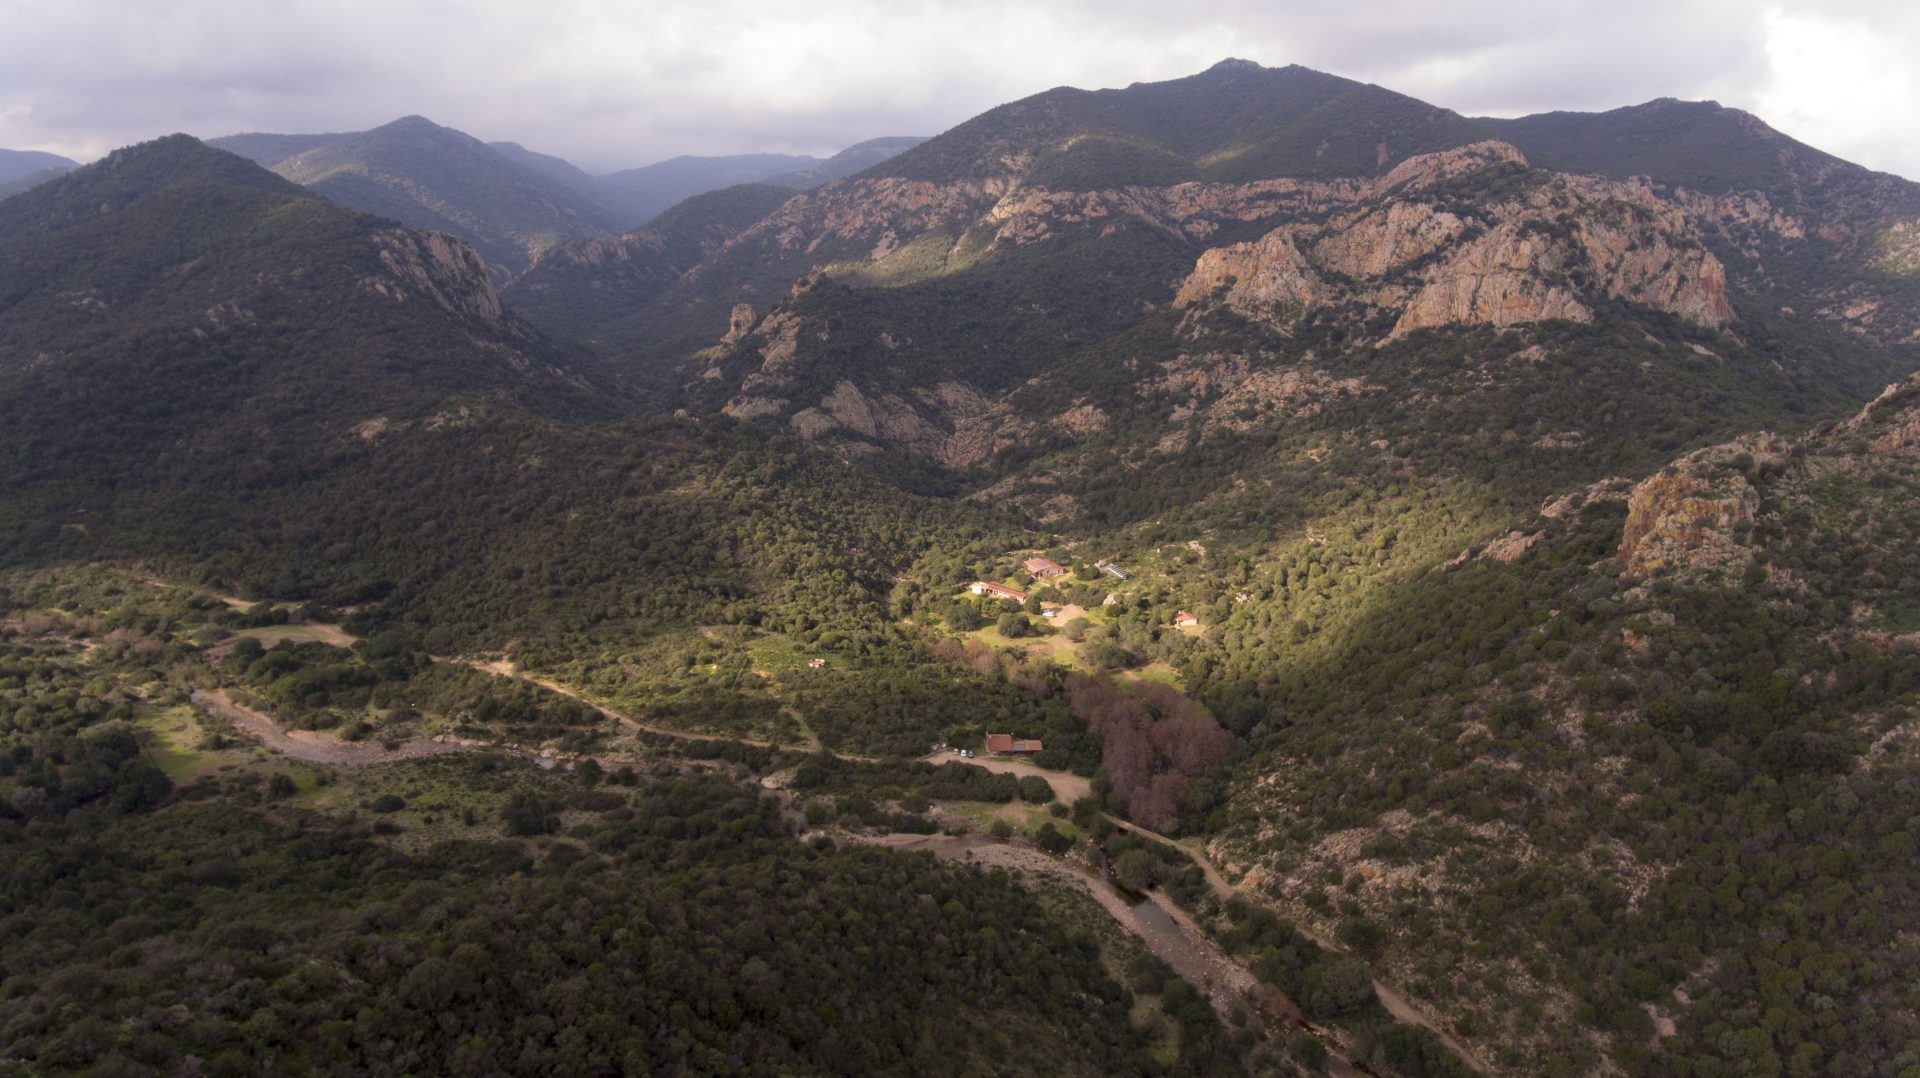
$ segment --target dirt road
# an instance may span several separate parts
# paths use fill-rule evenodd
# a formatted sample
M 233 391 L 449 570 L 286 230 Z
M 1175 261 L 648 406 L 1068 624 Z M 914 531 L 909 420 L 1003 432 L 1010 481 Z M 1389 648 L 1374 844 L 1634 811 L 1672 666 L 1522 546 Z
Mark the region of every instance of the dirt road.
M 1232 960 L 1188 920 L 1184 924 L 1154 896 L 1135 904 L 1086 866 L 1053 857 L 1033 848 L 977 835 L 960 836 L 893 834 L 880 836 L 843 836 L 860 842 L 900 850 L 924 850 L 950 860 L 1022 870 L 1068 880 L 1085 890 L 1126 930 L 1137 937 L 1184 978 L 1211 997 L 1216 1008 L 1225 1016 L 1234 1002 L 1252 1000 L 1258 982 L 1249 971 Z
M 1439 1022 L 1387 982 L 1375 979 L 1373 985 L 1382 1005 L 1397 1022 L 1425 1027 L 1469 1066 L 1482 1073 L 1489 1073 L 1489 1069 L 1483 1060 L 1455 1037 Z M 1223 900 L 1239 894 L 1259 902 L 1258 896 L 1245 895 L 1240 888 L 1229 883 L 1204 851 L 1191 844 L 1182 843 L 1125 820 L 1107 816 L 1114 825 L 1177 847 L 1188 853 L 1202 870 L 1214 893 Z M 1310 932 L 1305 926 L 1297 926 L 1323 947 L 1333 950 L 1345 950 L 1329 940 Z
M 490 753 L 527 759 L 547 768 L 568 767 L 589 758 L 610 771 L 625 766 L 655 770 L 663 767 L 682 772 L 689 767 L 700 769 L 703 764 L 625 756 L 588 756 L 555 752 L 446 735 L 408 739 L 389 749 L 383 741 L 350 742 L 328 733 L 285 728 L 265 714 L 234 701 L 225 689 L 204 689 L 193 692 L 191 701 L 211 714 L 232 722 L 237 732 L 280 754 L 308 763 L 345 769 L 462 752 Z
M 1155 893 L 1136 904 L 1085 865 L 1052 857 L 1034 848 L 977 835 L 956 836 L 895 834 L 879 836 L 844 835 L 851 840 L 897 850 L 923 850 L 957 862 L 1023 870 L 1069 881 L 1089 894 L 1116 922 L 1208 998 L 1225 1020 L 1237 1003 L 1281 1026 L 1298 1025 L 1298 1012 L 1285 996 L 1253 975 L 1251 971 L 1227 954 L 1192 918 Z M 1312 1030 L 1329 1049 L 1326 1072 L 1334 1078 L 1357 1078 L 1363 1074 L 1319 1029 Z
M 459 664 L 497 676 L 520 680 L 585 704 L 628 729 L 684 740 L 707 742 L 729 742 L 779 750 L 807 753 L 820 751 L 819 739 L 811 737 L 809 743 L 793 745 L 731 735 L 690 732 L 644 722 L 613 708 L 608 704 L 564 683 L 522 670 L 508 659 L 484 660 L 476 658 L 452 658 L 433 656 L 433 661 Z M 878 762 L 879 758 L 841 753 L 835 753 L 842 758 L 866 762 Z
M 348 767 L 475 748 L 454 742 L 416 739 L 389 751 L 379 744 L 351 743 L 307 731 L 284 731 L 267 717 L 234 704 L 220 689 L 196 691 L 194 701 L 229 710 L 224 714 L 258 740 L 293 757 L 317 763 Z M 747 738 L 683 731 L 639 721 L 568 685 L 518 669 L 510 661 L 436 657 L 434 661 L 458 663 L 493 675 L 518 679 L 586 704 L 626 728 L 667 737 L 704 742 L 727 741 L 797 752 L 819 751 L 818 744 L 786 745 Z M 1486 1074 L 1488 1066 L 1440 1023 L 1387 982 L 1376 980 L 1373 984 L 1382 1003 L 1397 1021 L 1425 1027 L 1472 1068 Z M 965 761 L 999 773 L 1044 778 L 1053 788 L 1057 799 L 1068 804 L 1093 793 L 1089 779 L 1037 767 L 1028 761 L 999 757 L 978 757 Z M 1214 892 L 1224 900 L 1239 893 L 1203 850 L 1109 815 L 1111 823 L 1187 851 L 1202 870 Z M 1122 923 L 1145 938 L 1143 922 L 1130 909 Z M 901 836 L 919 843 L 953 843 L 967 840 L 927 836 Z M 1190 953 L 1182 959 L 1190 969 L 1205 970 L 1210 963 Z M 960 758 L 948 750 L 921 758 L 937 764 Z M 1220 959 L 1252 981 L 1252 975 L 1222 954 Z M 878 757 L 837 754 L 846 759 L 879 763 Z M 949 845 L 925 845 L 946 857 Z M 996 843 L 971 848 L 1022 849 Z M 1037 851 L 1028 851 L 1048 864 L 1060 864 Z M 1163 955 L 1184 977 L 1189 975 L 1180 965 Z M 1197 984 L 1209 978 L 1189 976 Z M 1088 884 L 1097 899 L 1099 889 Z M 995 852 L 994 857 L 1014 856 Z

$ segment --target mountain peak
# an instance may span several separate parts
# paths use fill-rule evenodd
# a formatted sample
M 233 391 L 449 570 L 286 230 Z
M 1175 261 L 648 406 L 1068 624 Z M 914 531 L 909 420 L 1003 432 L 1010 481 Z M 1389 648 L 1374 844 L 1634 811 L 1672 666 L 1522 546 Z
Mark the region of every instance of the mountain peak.
M 396 119 L 373 130 L 395 130 L 418 129 L 445 130 L 443 126 L 438 124 L 423 116 L 416 114 L 409 114 Z
M 99 161 L 69 172 L 57 183 L 47 183 L 0 203 L 0 237 L 17 237 L 63 228 L 120 208 L 160 190 L 183 184 L 209 182 L 279 194 L 300 194 L 299 189 L 239 156 L 211 147 L 189 135 L 174 134 L 115 150 Z
M 885 164 L 884 175 L 941 180 L 1018 174 L 1023 182 L 1058 189 L 1166 184 L 1195 180 L 1239 182 L 1280 177 L 1372 176 L 1381 174 L 1409 156 L 1477 142 L 1484 136 L 1458 114 L 1381 88 L 1296 65 L 1272 68 L 1230 57 L 1195 75 L 1098 91 L 1059 88 L 991 110 Z
M 1239 58 L 1228 57 L 1219 61 L 1207 69 L 1204 74 L 1250 72 L 1258 72 L 1268 70 L 1257 62 Z
M 195 154 L 205 152 L 216 152 L 193 136 L 178 132 L 113 150 L 103 159 L 103 163 L 121 163 Z

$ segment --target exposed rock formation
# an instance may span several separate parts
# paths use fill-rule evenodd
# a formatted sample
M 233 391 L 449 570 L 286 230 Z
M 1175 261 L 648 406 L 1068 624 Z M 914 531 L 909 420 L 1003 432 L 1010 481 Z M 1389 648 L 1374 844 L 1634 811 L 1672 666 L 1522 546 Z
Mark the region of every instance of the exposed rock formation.
M 1450 212 L 1438 211 L 1422 202 L 1393 201 L 1339 229 L 1322 235 L 1313 248 L 1315 263 L 1347 277 L 1375 279 L 1458 240 L 1468 227 L 1468 222 Z
M 1340 397 L 1377 393 L 1382 387 L 1359 378 L 1334 378 L 1325 371 L 1302 365 L 1269 366 L 1249 356 L 1210 354 L 1182 355 L 1165 365 L 1161 376 L 1140 386 L 1142 395 L 1171 397 L 1182 402 L 1175 406 L 1172 418 L 1178 423 L 1200 414 L 1203 427 L 1247 430 L 1280 414 L 1308 416 L 1318 413 L 1324 402 Z M 1184 438 L 1162 445 L 1167 452 L 1184 447 Z
M 757 321 L 754 309 L 750 304 L 741 303 L 735 305 L 730 312 L 728 330 L 719 343 L 720 348 L 730 348 L 745 338 L 753 329 Z
M 1873 452 L 1887 454 L 1920 454 L 1920 375 L 1902 382 L 1891 385 L 1847 424 L 1848 429 L 1869 437 L 1868 447 Z
M 1094 230 L 1150 229 L 1184 245 L 1276 222 L 1256 239 L 1205 250 L 1175 292 L 1175 304 L 1201 313 L 1219 303 L 1250 318 L 1282 326 L 1317 308 L 1346 304 L 1392 314 L 1390 338 L 1426 327 L 1521 324 L 1553 319 L 1591 321 L 1596 303 L 1620 299 L 1666 311 L 1705 326 L 1732 320 L 1724 269 L 1702 243 L 1683 207 L 1645 183 L 1533 171 L 1511 144 L 1488 141 L 1406 160 L 1380 178 L 1290 179 L 1069 191 L 1024 186 L 1015 176 L 943 182 L 886 177 L 849 180 L 794 198 L 728 244 L 729 257 L 785 260 L 799 277 L 795 295 L 822 283 L 821 267 L 854 286 L 890 285 L 955 271 L 1000 251 Z M 745 304 L 736 306 L 700 377 L 740 379 L 726 411 L 740 417 L 785 418 L 810 438 L 864 438 L 913 449 L 961 467 L 983 463 L 1008 446 L 1050 430 L 1081 438 L 1100 429 L 1090 418 L 1017 415 L 1004 401 L 939 399 L 940 393 L 871 382 L 853 370 L 889 368 L 914 335 L 895 324 L 868 340 L 833 339 L 836 354 L 872 352 L 873 367 L 811 372 L 812 339 L 847 331 L 802 318 L 787 304 L 760 318 Z M 1178 407 L 1177 420 L 1205 411 L 1206 426 L 1244 426 L 1250 414 L 1305 410 L 1330 393 L 1364 392 L 1366 386 L 1336 384 L 1307 359 L 1286 371 L 1244 363 Z M 828 383 L 837 387 L 808 405 Z
M 1520 155 L 1502 143 L 1484 144 L 1412 159 L 1367 192 L 1379 199 L 1336 214 L 1324 223 L 1286 223 L 1257 241 L 1206 251 L 1177 293 L 1176 304 L 1190 306 L 1216 299 L 1242 314 L 1283 323 L 1322 303 L 1359 302 L 1399 312 L 1393 335 L 1434 326 L 1485 324 L 1502 326 L 1554 319 L 1591 320 L 1590 295 L 1651 306 L 1703 325 L 1721 325 L 1733 318 L 1724 269 L 1702 243 L 1681 208 L 1661 200 L 1646 185 L 1553 174 L 1515 172 Z M 1507 167 L 1489 178 L 1491 196 L 1462 206 L 1459 192 L 1436 192 L 1433 185 L 1496 165 Z
M 496 329 L 503 325 L 502 304 L 481 258 L 472 248 L 456 237 L 441 233 L 388 229 L 373 234 L 387 278 L 368 278 L 366 286 L 403 303 L 416 295 L 426 297 L 444 310 L 479 320 Z
M 1322 302 L 1329 289 L 1299 249 L 1290 230 L 1277 229 L 1256 242 L 1215 249 L 1204 254 L 1175 297 L 1177 306 L 1199 303 L 1219 292 L 1230 307 L 1248 316 L 1287 320 Z
M 1592 312 L 1576 298 L 1571 289 L 1552 280 L 1564 271 L 1564 260 L 1546 243 L 1509 224 L 1469 245 L 1446 260 L 1443 268 L 1429 275 L 1425 284 L 1406 305 L 1393 331 L 1394 337 L 1417 329 L 1451 325 L 1485 324 L 1503 326 L 1557 319 L 1590 322 Z
M 1748 478 L 1748 469 L 1757 464 L 1777 460 L 1786 450 L 1784 441 L 1766 434 L 1692 452 L 1636 486 L 1628 499 L 1628 514 L 1619 551 L 1627 572 L 1642 574 L 1658 569 L 1680 567 L 1711 568 L 1744 565 L 1753 555 L 1735 534 L 1739 526 L 1753 522 L 1760 495 Z
M 908 401 L 894 394 L 870 399 L 849 381 L 841 379 L 816 407 L 797 412 L 790 421 L 794 429 L 805 437 L 818 438 L 830 432 L 842 430 L 866 439 L 904 446 L 924 453 L 937 451 L 946 434 L 918 413 Z
M 888 177 L 842 181 L 795 198 L 731 242 L 744 247 L 767 246 L 783 251 L 834 254 L 869 261 L 882 260 L 919 236 L 934 231 L 954 238 L 981 229 L 994 246 L 1032 244 L 1078 228 L 1132 223 L 1190 239 L 1205 239 L 1224 225 L 1317 214 L 1380 198 L 1390 192 L 1418 190 L 1490 164 L 1523 160 L 1517 150 L 1504 143 L 1491 141 L 1407 160 L 1383 177 L 1327 180 L 1277 179 L 1240 183 L 1187 182 L 1166 187 L 1128 187 L 1102 190 L 1058 191 L 1018 184 L 1012 177 L 943 183 Z

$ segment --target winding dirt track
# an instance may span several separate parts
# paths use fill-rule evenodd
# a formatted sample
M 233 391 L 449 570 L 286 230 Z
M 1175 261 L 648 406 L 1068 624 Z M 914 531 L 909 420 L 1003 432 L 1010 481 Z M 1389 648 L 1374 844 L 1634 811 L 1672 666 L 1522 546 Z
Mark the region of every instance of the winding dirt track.
M 926 849 L 944 857 L 1023 868 L 1071 879 L 1085 887 L 1122 926 L 1147 941 L 1151 948 L 1192 983 L 1207 986 L 1217 1008 L 1224 1010 L 1223 991 L 1251 1001 L 1259 1011 L 1272 1014 L 1278 1010 L 1266 994 L 1273 991 L 1223 952 L 1185 914 L 1150 895 L 1149 904 L 1180 928 L 1173 933 L 1153 928 L 1107 884 L 1035 850 L 971 837 L 903 835 L 886 836 L 875 844 L 905 849 Z M 237 704 L 221 689 L 195 690 L 193 700 L 264 744 L 291 757 L 328 766 L 351 767 L 485 748 L 500 751 L 499 747 L 457 740 L 413 739 L 390 750 L 379 744 L 353 743 L 310 731 L 286 730 L 261 713 Z M 433 661 L 457 663 L 492 675 L 520 680 L 583 703 L 628 729 L 684 740 L 707 742 L 730 741 L 759 747 L 804 752 L 820 751 L 816 738 L 811 745 L 791 745 L 740 737 L 684 731 L 642 722 L 566 684 L 520 670 L 509 661 L 435 657 Z M 1392 986 L 1376 979 L 1373 985 L 1383 1005 L 1398 1022 L 1425 1027 L 1472 1068 L 1488 1074 L 1488 1066 L 1436 1020 Z M 1090 780 L 1062 772 L 1049 771 L 1022 760 L 988 757 L 966 761 L 996 772 L 1043 778 L 1053 786 L 1057 798 L 1069 804 L 1092 793 Z M 1260 901 L 1227 881 L 1205 851 L 1110 815 L 1110 823 L 1186 851 L 1202 870 L 1211 888 L 1222 900 L 1237 895 Z M 1362 1073 L 1337 1053 L 1329 1059 L 1329 1074 Z M 958 759 L 951 751 L 922 758 L 930 763 Z M 880 762 L 878 757 L 837 754 L 849 760 Z
M 931 852 L 949 860 L 1029 871 L 1065 880 L 1083 889 L 1122 927 L 1206 996 L 1225 1020 L 1235 1004 L 1243 1004 L 1275 1026 L 1299 1026 L 1299 1013 L 1285 996 L 1226 953 L 1192 918 L 1157 894 L 1149 894 L 1142 903 L 1132 904 L 1113 885 L 1086 865 L 1049 856 L 1033 848 L 976 835 L 948 836 L 895 834 L 880 836 L 842 836 L 858 842 L 898 850 Z M 1326 1072 L 1334 1078 L 1357 1078 L 1366 1074 L 1330 1043 Z M 1325 1031 L 1313 1030 L 1326 1043 Z
M 1247 968 L 1227 954 L 1186 914 L 1155 893 L 1136 905 L 1086 865 L 1055 858 L 1029 846 L 975 835 L 957 836 L 898 834 L 881 836 L 845 835 L 854 841 L 899 850 L 923 850 L 951 860 L 1036 872 L 1071 882 L 1093 897 L 1114 920 L 1189 982 L 1204 992 L 1224 1019 L 1236 1004 L 1245 1004 L 1275 1025 L 1298 1025 L 1297 1012 L 1283 994 L 1259 981 Z M 190 701 L 215 716 L 230 721 L 238 731 L 286 757 L 322 766 L 349 769 L 459 752 L 504 751 L 552 763 L 560 762 L 520 749 L 452 738 L 414 738 L 389 748 L 380 743 L 348 742 L 322 732 L 286 729 L 267 715 L 233 700 L 223 688 L 195 689 Z M 1327 1073 L 1340 1078 L 1365 1074 L 1330 1045 Z M 726 740 L 712 735 L 689 735 L 664 730 L 669 736 L 692 736 L 699 740 Z M 635 762 L 600 758 L 603 767 Z
M 521 670 L 508 659 L 484 660 L 476 658 L 432 656 L 433 661 L 463 665 L 495 676 L 520 680 L 589 706 L 604 716 L 631 730 L 690 741 L 713 742 L 729 742 L 779 750 L 807 753 L 821 751 L 817 736 L 806 743 L 795 745 L 730 735 L 691 732 L 644 722 L 613 708 L 605 702 L 563 683 Z M 880 762 L 878 758 L 836 752 L 841 758 L 865 762 Z
M 1208 993 L 1216 1009 L 1225 1015 L 1236 1000 L 1256 998 L 1259 981 L 1189 923 L 1185 923 L 1154 894 L 1137 906 L 1128 902 L 1112 885 L 1085 866 L 1048 855 L 1036 849 L 976 835 L 951 836 L 937 835 L 894 834 L 878 836 L 843 835 L 856 842 L 899 850 L 924 850 L 950 860 L 1024 870 L 1070 881 L 1091 895 L 1121 926 L 1141 940 L 1185 979 Z M 1160 914 L 1142 913 L 1147 908 Z
M 1490 1072 L 1485 1062 L 1436 1020 L 1392 985 L 1376 979 L 1374 986 L 1381 1003 L 1398 1022 L 1425 1027 L 1470 1066 L 1483 1073 Z M 1258 897 L 1246 893 L 1226 879 L 1205 851 L 1196 844 L 1184 843 L 1118 817 L 1107 814 L 1107 818 L 1116 828 L 1145 836 L 1186 852 L 1201 869 L 1214 893 L 1223 900 L 1239 895 L 1257 902 Z M 1052 784 L 1057 798 L 1068 804 L 1092 792 L 1089 780 L 1065 773 L 1045 770 L 1025 761 L 998 757 L 985 757 L 966 761 L 996 772 L 1043 777 Z M 924 756 L 929 763 L 957 758 L 950 751 Z M 1168 915 L 1185 919 L 1185 912 L 1171 909 Z M 1338 950 L 1329 940 L 1316 939 L 1322 946 Z
M 642 723 L 559 682 L 521 671 L 505 660 L 486 662 L 475 659 L 436 660 L 460 663 L 499 676 L 517 678 L 584 703 L 628 727 L 666 736 L 705 741 L 728 740 L 765 747 L 817 752 L 817 746 L 783 746 L 749 739 L 686 732 Z M 1373 984 L 1382 1004 L 1397 1021 L 1426 1028 L 1471 1067 L 1482 1073 L 1490 1073 L 1486 1064 L 1443 1025 L 1390 984 L 1376 979 Z M 1092 793 L 1090 780 L 1068 773 L 1045 770 L 1023 760 L 998 757 L 978 757 L 965 761 L 998 773 L 1041 777 L 1053 786 L 1056 798 L 1068 804 Z M 1107 819 L 1117 827 L 1132 831 L 1187 852 L 1202 870 L 1212 890 L 1223 900 L 1238 895 L 1257 902 L 1261 901 L 1228 881 L 1202 848 L 1181 842 L 1109 814 Z M 930 754 L 922 759 L 930 763 L 960 759 L 949 751 Z M 1139 929 L 1137 918 L 1129 911 L 1126 917 L 1115 916 L 1133 932 Z M 848 759 L 878 763 L 878 758 L 839 754 Z M 1251 979 L 1251 974 L 1229 959 L 1224 960 Z M 931 840 L 929 836 L 902 836 L 902 840 Z M 1184 913 L 1173 909 L 1168 916 L 1185 917 Z M 1202 940 L 1207 938 L 1202 930 L 1192 927 Z M 1328 940 L 1317 939 L 1322 946 L 1334 947 Z M 929 848 L 941 853 L 941 846 L 925 846 Z

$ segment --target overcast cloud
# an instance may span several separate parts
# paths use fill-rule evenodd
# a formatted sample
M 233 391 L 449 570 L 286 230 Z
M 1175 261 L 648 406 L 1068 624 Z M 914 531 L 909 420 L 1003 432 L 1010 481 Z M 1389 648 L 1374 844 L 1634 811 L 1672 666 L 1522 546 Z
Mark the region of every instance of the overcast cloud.
M 1093 88 L 1180 77 L 1232 55 L 1274 66 L 1297 63 L 1386 86 L 1468 114 L 1514 115 L 1553 109 L 1599 110 L 1661 97 L 1710 98 L 1749 110 L 1798 139 L 1866 165 L 1920 179 L 1920 84 L 1908 70 L 1920 41 L 1920 5 L 1908 0 L 1786 0 L 1769 6 L 1733 0 L 1614 0 L 1553 4 L 1516 0 L 1445 4 L 1421 0 L 1191 0 L 872 0 L 654 0 L 290 0 L 0 0 L 0 147 L 49 150 L 87 161 L 117 146 L 177 130 L 208 137 L 243 131 L 357 131 L 415 112 L 487 140 L 513 140 L 600 173 L 678 155 L 765 151 L 826 153 L 875 135 L 934 134 L 992 106 L 1061 84 Z

